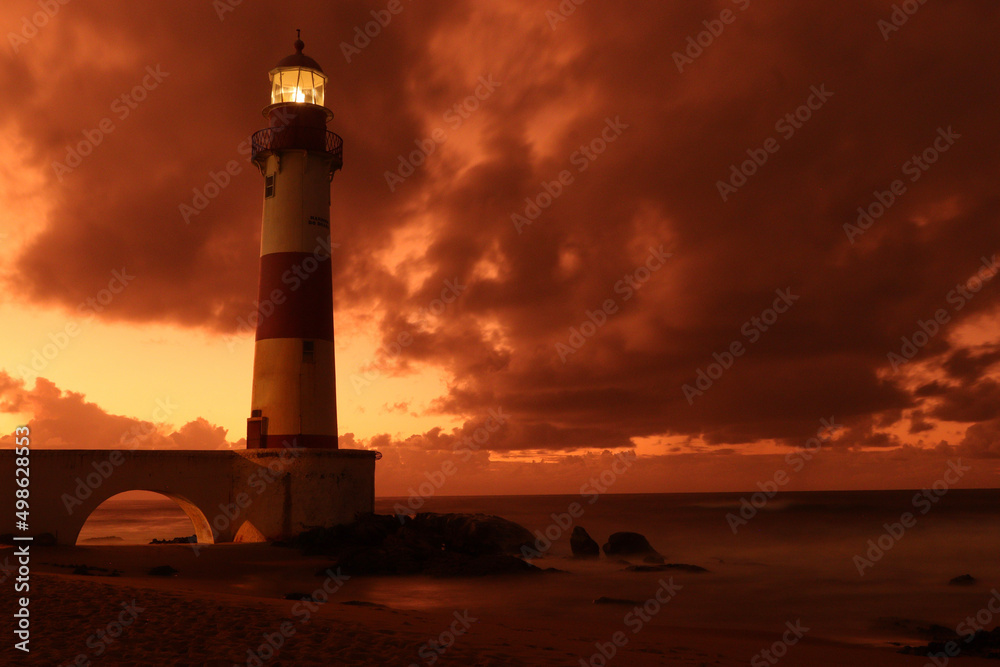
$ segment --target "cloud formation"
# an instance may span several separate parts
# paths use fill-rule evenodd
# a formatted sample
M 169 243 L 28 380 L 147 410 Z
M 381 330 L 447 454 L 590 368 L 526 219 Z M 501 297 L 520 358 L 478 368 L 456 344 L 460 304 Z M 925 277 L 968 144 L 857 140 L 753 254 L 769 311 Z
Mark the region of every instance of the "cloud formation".
M 307 50 L 329 74 L 333 129 L 345 138 L 345 168 L 333 181 L 335 303 L 339 313 L 374 313 L 385 345 L 407 332 L 414 342 L 385 363 L 395 373 L 441 368 L 451 381 L 432 409 L 473 420 L 498 406 L 512 415 L 509 426 L 488 445 L 493 452 L 627 449 L 643 438 L 684 438 L 718 448 L 757 442 L 800 443 L 831 413 L 848 427 L 840 448 L 934 447 L 933 429 L 952 421 L 968 431 L 956 446 L 991 457 L 997 450 L 997 285 L 976 275 L 1000 248 L 997 194 L 997 63 L 992 54 L 1000 13 L 982 2 L 927 3 L 897 31 L 879 29 L 892 10 L 884 3 L 723 3 L 736 17 L 693 58 L 688 43 L 721 15 L 719 2 L 586 4 L 554 24 L 546 6 L 526 1 L 495 6 L 458 0 L 430 5 L 410 4 L 361 49 L 354 30 L 373 19 L 363 2 L 290 9 L 242 4 L 219 19 L 210 3 L 67 7 L 30 42 L 0 54 L 0 86 L 20 93 L 0 100 L 3 131 L 17 135 L 51 205 L 48 218 L 7 267 L 6 288 L 20 301 L 74 308 L 106 286 L 112 271 L 124 267 L 137 278 L 100 317 L 232 332 L 254 307 L 261 184 L 242 147 L 267 99 L 266 71 L 290 49 L 292 28 L 304 24 Z M 41 381 L 33 391 L 9 388 L 7 401 L 79 408 L 84 419 L 103 420 L 106 439 L 128 425 Z M 185 222 L 178 206 L 191 203 L 233 159 L 241 168 L 198 215 Z M 69 174 L 54 167 L 107 119 L 115 126 Z M 226 441 L 210 424 L 193 423 L 166 437 L 178 446 Z M 428 307 L 455 279 L 467 287 L 439 316 Z M 9 26 L 35 5 L 16 2 L 0 11 Z M 407 161 L 414 169 L 401 183 L 385 178 Z M 896 369 L 890 359 L 910 344 L 915 353 Z M 779 314 L 777 291 L 796 296 Z M 418 447 L 431 450 L 438 436 L 423 434 Z M 147 66 L 167 73 L 153 87 Z M 412 152 L 435 146 L 418 164 Z M 53 440 L 72 438 L 51 425 Z M 481 77 L 496 82 L 485 95 Z
M 182 449 L 193 450 L 245 448 L 245 439 L 230 443 L 225 429 L 213 425 L 201 418 L 191 421 L 177 429 L 169 426 L 171 414 L 176 408 L 167 397 L 157 400 L 152 412 L 155 422 L 121 415 L 110 414 L 94 403 L 86 401 L 83 394 L 59 389 L 55 384 L 44 378 L 38 378 L 30 389 L 25 382 L 0 371 L 0 412 L 31 415 L 26 425 L 30 428 L 32 446 L 39 448 L 64 449 Z M 0 447 L 14 447 L 14 435 L 5 435 L 0 438 Z

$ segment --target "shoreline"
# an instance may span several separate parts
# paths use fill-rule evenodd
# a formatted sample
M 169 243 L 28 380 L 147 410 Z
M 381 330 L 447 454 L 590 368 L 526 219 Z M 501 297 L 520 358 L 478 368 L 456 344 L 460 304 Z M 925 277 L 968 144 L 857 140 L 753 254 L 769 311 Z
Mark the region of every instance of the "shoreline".
M 295 549 L 256 545 L 205 545 L 198 556 L 189 545 L 47 547 L 36 549 L 32 576 L 33 650 L 27 661 L 6 645 L 0 653 L 10 664 L 90 664 L 255 665 L 251 655 L 270 638 L 281 643 L 280 654 L 261 665 L 430 665 L 598 665 L 601 647 L 622 665 L 743 665 L 780 638 L 783 627 L 768 620 L 773 614 L 795 620 L 795 606 L 774 600 L 782 609 L 759 610 L 760 621 L 741 599 L 762 599 L 744 568 L 715 566 L 717 571 L 702 575 L 679 573 L 622 573 L 615 562 L 573 563 L 561 558 L 546 558 L 547 564 L 574 568 L 570 572 L 539 575 L 452 579 L 422 577 L 346 577 L 333 587 L 327 602 L 283 599 L 290 593 L 314 594 L 325 581 L 315 573 L 329 562 L 321 556 L 301 556 Z M 925 665 L 927 658 L 901 654 L 869 637 L 850 642 L 831 638 L 831 628 L 813 626 L 781 659 L 782 665 Z M 637 628 L 638 620 L 626 625 L 627 606 L 593 604 L 595 590 L 615 597 L 636 598 L 635 591 L 655 591 L 655 581 L 671 579 L 680 590 Z M 115 620 L 132 600 L 142 609 L 133 623 L 98 656 L 96 632 Z M 84 564 L 123 571 L 117 577 L 73 575 L 55 564 Z M 147 569 L 168 563 L 179 571 L 172 578 L 146 575 Z M 440 655 L 429 642 L 449 639 L 454 632 L 454 644 Z M 972 667 L 996 662 L 964 657 L 960 664 Z M 815 596 L 812 605 L 838 604 Z M 704 618 L 719 619 L 707 628 Z M 747 591 L 734 590 L 742 581 Z

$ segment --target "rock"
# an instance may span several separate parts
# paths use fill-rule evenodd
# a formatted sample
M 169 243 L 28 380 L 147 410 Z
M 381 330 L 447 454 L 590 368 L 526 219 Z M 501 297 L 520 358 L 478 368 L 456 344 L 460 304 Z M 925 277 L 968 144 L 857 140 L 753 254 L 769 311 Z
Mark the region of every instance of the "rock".
M 702 567 L 690 564 L 674 563 L 664 563 L 657 565 L 630 565 L 624 569 L 628 571 L 637 572 L 659 572 L 671 570 L 676 570 L 694 573 L 704 573 L 709 571 Z
M 971 586 L 977 584 L 977 579 L 972 576 L 968 574 L 964 574 L 953 578 L 949 581 L 949 585 L 956 586 Z
M 291 540 L 279 544 L 283 546 L 299 546 L 311 551 L 341 545 L 380 547 L 393 540 L 411 545 L 471 554 L 507 553 L 513 555 L 520 554 L 522 546 L 533 545 L 535 538 L 529 531 L 518 524 L 496 516 L 481 514 L 456 514 L 419 513 L 413 516 L 399 515 L 361 515 L 350 525 L 308 531 Z
M 496 516 L 481 514 L 452 514 L 418 513 L 404 524 L 404 531 L 415 531 L 425 537 L 439 540 L 445 549 L 470 554 L 491 554 L 495 553 L 520 554 L 523 546 L 534 544 L 535 538 L 528 530 L 518 524 Z
M 647 564 L 657 565 L 661 565 L 665 564 L 665 560 L 663 556 L 656 554 L 658 555 L 650 555 L 643 558 L 643 562 Z
M 570 539 L 570 543 L 573 556 L 577 558 L 600 558 L 600 548 L 598 544 L 587 532 L 582 526 L 575 526 Z
M 303 593 L 289 593 L 284 596 L 284 599 L 289 600 L 296 600 L 314 602 L 316 601 L 311 594 Z
M 482 576 L 498 574 L 535 573 L 542 571 L 518 557 L 524 545 L 533 543 L 534 537 L 520 525 L 495 516 L 480 514 L 448 514 L 420 513 L 413 516 L 371 515 L 359 516 L 354 524 L 327 529 L 311 530 L 288 542 L 285 546 L 300 546 L 308 553 L 321 553 L 332 558 L 334 571 L 338 568 L 347 576 L 426 574 L 439 577 L 456 576 Z M 317 576 L 328 576 L 326 568 L 318 572 Z
M 940 656 L 945 653 L 949 656 L 978 657 L 990 659 L 1000 659 L 1000 626 L 990 631 L 980 630 L 970 635 L 960 635 L 951 632 L 952 639 L 933 641 L 923 646 L 906 646 L 900 649 L 900 653 L 924 656 Z M 953 652 L 956 644 L 959 648 L 959 653 Z
M 636 556 L 659 555 L 644 536 L 638 533 L 630 532 L 616 532 L 610 536 L 607 543 L 603 545 L 603 551 L 608 556 Z
M 81 565 L 74 568 L 72 574 L 76 575 L 89 576 L 93 576 L 93 574 L 90 570 L 86 565 Z
M 176 544 L 197 543 L 196 535 L 192 535 L 185 537 L 176 537 L 169 539 L 160 540 L 155 538 L 149 544 Z
M 359 516 L 353 524 L 325 529 L 314 529 L 301 534 L 282 546 L 300 546 L 305 553 L 326 555 L 331 558 L 332 565 L 317 572 L 317 576 L 329 576 L 327 569 L 338 570 L 349 576 L 426 574 L 438 577 L 477 576 L 542 572 L 539 568 L 519 558 L 523 546 L 534 543 L 534 536 L 523 526 L 499 517 L 482 514 L 439 514 L 424 512 L 412 516 L 371 514 Z
M 168 565 L 162 565 L 151 568 L 148 572 L 149 575 L 154 576 L 171 576 L 179 572 L 179 571 L 172 567 Z
M 595 604 L 611 604 L 622 605 L 637 606 L 641 604 L 641 603 L 635 600 L 616 598 L 602 596 L 592 601 Z

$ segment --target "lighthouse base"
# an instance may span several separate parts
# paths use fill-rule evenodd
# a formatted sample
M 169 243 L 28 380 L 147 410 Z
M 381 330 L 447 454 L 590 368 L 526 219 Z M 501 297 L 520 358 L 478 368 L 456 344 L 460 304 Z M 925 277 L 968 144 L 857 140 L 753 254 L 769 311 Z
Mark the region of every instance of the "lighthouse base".
M 352 522 L 358 513 L 371 513 L 374 508 L 374 475 L 377 452 L 364 450 L 262 449 L 227 451 L 79 450 L 35 450 L 31 451 L 30 520 L 28 531 L 15 530 L 13 511 L 0 519 L 0 534 L 29 535 L 52 534 L 57 544 L 73 545 L 89 515 L 108 498 L 126 491 L 142 490 L 160 493 L 174 500 L 192 521 L 198 543 L 253 542 L 287 539 L 312 528 L 337 526 Z M 15 450 L 0 451 L 0 493 L 14 497 Z

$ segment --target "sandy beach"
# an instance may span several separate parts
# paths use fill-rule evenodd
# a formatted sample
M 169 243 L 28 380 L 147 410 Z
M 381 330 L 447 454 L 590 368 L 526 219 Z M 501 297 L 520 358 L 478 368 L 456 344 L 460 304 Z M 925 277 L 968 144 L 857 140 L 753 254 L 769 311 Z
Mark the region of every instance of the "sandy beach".
M 910 621 L 899 619 L 861 635 L 853 623 L 860 616 L 869 617 L 882 599 L 887 612 L 899 604 L 898 581 L 860 591 L 832 582 L 814 582 L 808 594 L 792 572 L 784 591 L 766 590 L 768 577 L 747 577 L 753 566 L 715 563 L 710 573 L 624 572 L 619 564 L 605 561 L 585 563 L 563 558 L 540 559 L 568 572 L 483 579 L 440 580 L 423 577 L 317 577 L 329 563 L 322 557 L 303 557 L 295 550 L 264 545 L 217 545 L 195 550 L 186 544 L 153 546 L 37 548 L 32 583 L 32 636 L 30 657 L 13 649 L 9 641 L 2 649 L 3 664 L 46 665 L 515 665 L 669 665 L 712 666 L 773 664 L 759 655 L 796 623 L 807 632 L 782 654 L 781 665 L 926 665 L 928 658 L 898 654 L 887 641 L 920 642 L 913 623 L 939 620 L 942 599 L 957 608 L 974 608 L 986 600 L 980 587 L 948 590 L 934 597 L 913 595 L 905 601 Z M 642 601 L 652 613 L 645 617 L 629 604 L 593 604 L 601 596 Z M 93 576 L 74 575 L 68 564 L 120 570 L 119 577 L 95 569 Z M 179 571 L 171 577 L 149 576 L 150 568 L 168 564 Z M 995 662 L 963 657 L 958 664 L 974 667 Z M 312 597 L 316 602 L 284 599 L 296 593 Z M 659 592 L 664 604 L 651 604 Z M 604 662 L 601 647 L 613 657 Z M 272 656 L 269 640 L 280 649 Z

